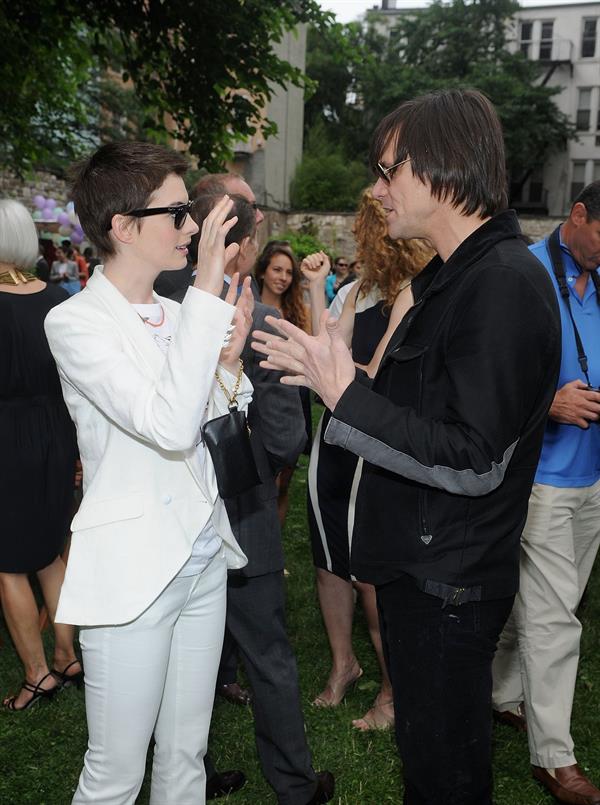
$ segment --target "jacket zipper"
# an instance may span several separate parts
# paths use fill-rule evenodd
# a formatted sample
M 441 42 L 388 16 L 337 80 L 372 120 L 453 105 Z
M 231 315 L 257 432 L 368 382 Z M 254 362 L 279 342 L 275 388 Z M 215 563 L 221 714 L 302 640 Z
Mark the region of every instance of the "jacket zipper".
M 425 499 L 426 492 L 420 489 L 418 499 L 419 513 L 421 533 L 420 537 L 422 542 L 426 545 L 429 545 L 432 540 L 432 535 L 429 530 L 427 522 Z

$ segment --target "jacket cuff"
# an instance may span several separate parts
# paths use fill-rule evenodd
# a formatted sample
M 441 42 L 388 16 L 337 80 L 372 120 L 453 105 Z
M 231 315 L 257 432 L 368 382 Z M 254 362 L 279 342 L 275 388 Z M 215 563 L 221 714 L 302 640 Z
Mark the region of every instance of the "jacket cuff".
M 345 448 L 351 432 L 354 428 L 364 428 L 364 411 L 369 410 L 372 405 L 373 395 L 369 385 L 364 385 L 358 375 L 358 371 L 370 381 L 371 380 L 365 372 L 358 370 L 356 378 L 346 389 L 339 400 L 333 412 L 325 433 L 324 439 L 326 443 L 335 445 Z

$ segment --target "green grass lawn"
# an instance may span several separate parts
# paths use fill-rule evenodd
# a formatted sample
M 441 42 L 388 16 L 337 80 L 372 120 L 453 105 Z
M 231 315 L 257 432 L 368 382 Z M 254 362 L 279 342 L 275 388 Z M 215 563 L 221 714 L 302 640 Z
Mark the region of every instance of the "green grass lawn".
M 356 652 L 365 672 L 361 681 L 337 710 L 325 711 L 310 707 L 310 702 L 323 686 L 329 669 L 328 647 L 317 604 L 305 512 L 307 462 L 304 456 L 293 480 L 292 501 L 285 534 L 288 598 L 289 634 L 298 658 L 307 732 L 316 768 L 333 770 L 337 780 L 334 805 L 379 805 L 402 802 L 399 762 L 397 758 L 391 733 L 361 734 L 351 728 L 351 720 L 362 715 L 369 708 L 378 688 L 378 672 L 362 614 L 358 610 L 354 628 Z M 23 714 L 0 712 L 0 805 L 68 805 L 76 785 L 86 744 L 86 732 L 83 693 L 68 689 L 49 705 L 44 703 Z M 599 722 L 600 662 L 598 639 L 600 628 L 600 585 L 596 577 L 592 582 L 583 618 L 584 634 L 573 721 L 573 733 L 580 763 L 595 782 L 600 781 L 600 742 L 597 738 Z M 215 761 L 221 769 L 242 768 L 249 780 L 242 792 L 220 801 L 248 805 L 268 805 L 276 799 L 262 778 L 254 746 L 251 711 L 218 700 L 215 708 L 211 746 Z M 530 779 L 526 738 L 503 726 L 495 726 L 495 805 L 539 805 L 554 801 Z M 17 690 L 23 674 L 5 627 L 0 618 L 0 694 Z M 145 782 L 138 803 L 148 803 L 149 787 Z M 50 643 L 51 635 L 46 632 L 45 639 Z

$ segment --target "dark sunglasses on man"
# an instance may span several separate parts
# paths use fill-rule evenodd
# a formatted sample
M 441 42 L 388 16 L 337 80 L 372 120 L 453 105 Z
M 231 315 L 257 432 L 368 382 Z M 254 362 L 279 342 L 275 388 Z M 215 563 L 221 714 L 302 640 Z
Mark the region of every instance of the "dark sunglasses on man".
M 390 183 L 393 177 L 396 170 L 412 158 L 409 157 L 391 166 L 387 167 L 384 166 L 379 162 L 376 163 L 375 171 L 378 177 L 382 179 L 386 184 Z

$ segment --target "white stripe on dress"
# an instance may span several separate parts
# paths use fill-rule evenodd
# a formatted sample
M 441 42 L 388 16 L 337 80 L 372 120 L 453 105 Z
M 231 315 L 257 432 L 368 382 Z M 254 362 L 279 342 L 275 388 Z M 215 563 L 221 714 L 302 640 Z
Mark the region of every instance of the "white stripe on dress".
M 353 479 L 350 495 L 348 511 L 348 541 L 349 559 L 351 555 L 356 503 L 357 494 L 362 474 L 363 458 L 359 456 Z M 351 581 L 356 581 L 356 577 L 350 574 Z
M 320 440 L 324 415 L 324 413 L 319 422 L 313 443 L 309 464 L 308 475 L 308 486 L 310 499 L 321 540 L 325 556 L 328 571 L 332 573 L 332 563 L 322 519 L 319 504 L 317 486 L 317 473 L 319 456 Z

